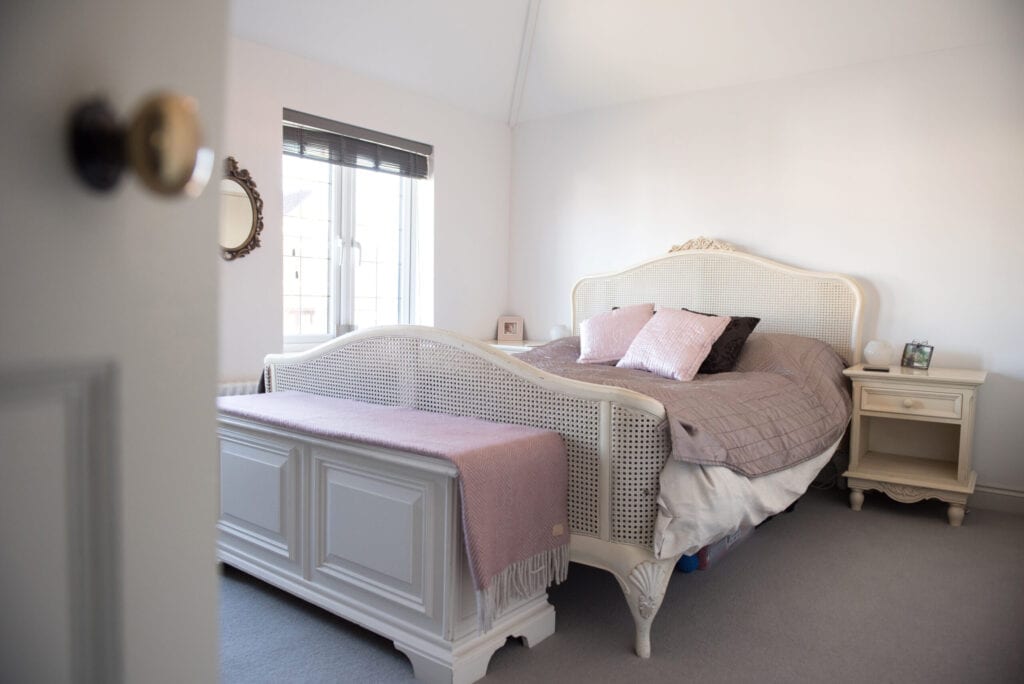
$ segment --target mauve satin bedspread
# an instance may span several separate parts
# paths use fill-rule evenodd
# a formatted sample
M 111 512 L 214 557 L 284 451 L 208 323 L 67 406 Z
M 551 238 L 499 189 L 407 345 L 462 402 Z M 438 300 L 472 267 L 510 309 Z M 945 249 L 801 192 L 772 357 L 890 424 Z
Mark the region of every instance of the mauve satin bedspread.
M 852 403 L 843 372 L 844 362 L 829 345 L 814 339 L 790 335 L 754 333 L 747 341 L 734 372 L 698 376 L 688 383 L 659 377 L 645 371 L 621 369 L 610 365 L 578 364 L 579 337 L 565 338 L 516 356 L 517 358 L 543 370 L 572 379 L 632 389 L 662 402 L 669 417 L 673 458 L 692 463 L 724 466 L 751 478 L 772 473 L 817 456 L 841 437 L 850 419 Z

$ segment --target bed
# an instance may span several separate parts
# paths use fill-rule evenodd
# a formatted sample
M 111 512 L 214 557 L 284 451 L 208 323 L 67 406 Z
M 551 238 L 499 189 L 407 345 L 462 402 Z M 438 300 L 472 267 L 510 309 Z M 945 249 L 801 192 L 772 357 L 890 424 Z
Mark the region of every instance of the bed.
M 320 395 L 557 430 L 565 441 L 569 459 L 570 560 L 611 571 L 622 589 L 635 621 L 635 649 L 640 658 L 651 656 L 650 630 L 679 557 L 789 506 L 804 490 L 838 446 L 838 440 L 790 470 L 750 479 L 718 466 L 673 462 L 665 405 L 655 399 L 630 389 L 575 380 L 550 373 L 481 342 L 433 327 L 397 326 L 357 331 L 300 354 L 268 355 L 263 379 L 268 392 L 295 390 Z M 669 253 L 619 272 L 582 278 L 571 291 L 573 333 L 578 333 L 581 321 L 613 307 L 648 302 L 724 315 L 759 316 L 758 333 L 797 335 L 825 342 L 849 365 L 860 361 L 862 293 L 855 281 L 842 275 L 806 271 L 738 251 L 724 243 L 702 238 L 674 247 Z M 744 496 L 753 504 L 734 508 L 711 528 L 697 527 L 668 542 L 658 513 L 662 476 L 684 483 L 672 496 L 704 508 L 729 507 L 729 501 Z

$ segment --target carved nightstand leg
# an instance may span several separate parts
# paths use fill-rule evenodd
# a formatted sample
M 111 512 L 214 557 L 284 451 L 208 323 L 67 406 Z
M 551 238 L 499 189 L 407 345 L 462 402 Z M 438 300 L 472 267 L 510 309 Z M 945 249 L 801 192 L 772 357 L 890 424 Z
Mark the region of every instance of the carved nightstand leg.
M 964 518 L 965 512 L 965 506 L 962 504 L 950 504 L 947 513 L 950 525 L 956 527 L 960 527 Z
M 851 488 L 849 497 L 851 509 L 855 511 L 860 511 L 864 500 L 864 495 L 862 490 L 855 489 Z

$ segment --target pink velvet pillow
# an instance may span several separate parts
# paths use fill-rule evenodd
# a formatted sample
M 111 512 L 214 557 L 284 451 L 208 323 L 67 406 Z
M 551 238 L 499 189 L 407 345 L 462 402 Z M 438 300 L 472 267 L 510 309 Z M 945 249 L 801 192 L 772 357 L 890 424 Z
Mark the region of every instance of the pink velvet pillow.
M 636 335 L 654 315 L 654 304 L 641 304 L 620 308 L 596 315 L 582 322 L 580 326 L 580 340 L 581 352 L 578 363 L 607 363 L 617 361 L 623 357 Z
M 662 309 L 654 316 L 635 337 L 625 355 L 618 363 L 618 367 L 646 370 L 661 376 L 684 381 L 692 380 L 717 339 L 724 331 L 731 319 L 727 316 L 717 317 L 704 316 L 683 310 Z

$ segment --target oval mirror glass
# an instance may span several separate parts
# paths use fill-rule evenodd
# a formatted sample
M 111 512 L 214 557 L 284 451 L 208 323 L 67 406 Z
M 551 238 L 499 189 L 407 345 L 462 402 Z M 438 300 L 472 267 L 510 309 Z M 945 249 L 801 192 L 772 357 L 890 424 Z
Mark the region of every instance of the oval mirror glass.
M 225 250 L 236 250 L 245 245 L 252 232 L 254 220 L 254 213 L 252 204 L 244 187 L 235 180 L 228 178 L 223 178 L 220 183 L 220 193 L 221 197 L 220 214 L 219 245 Z

